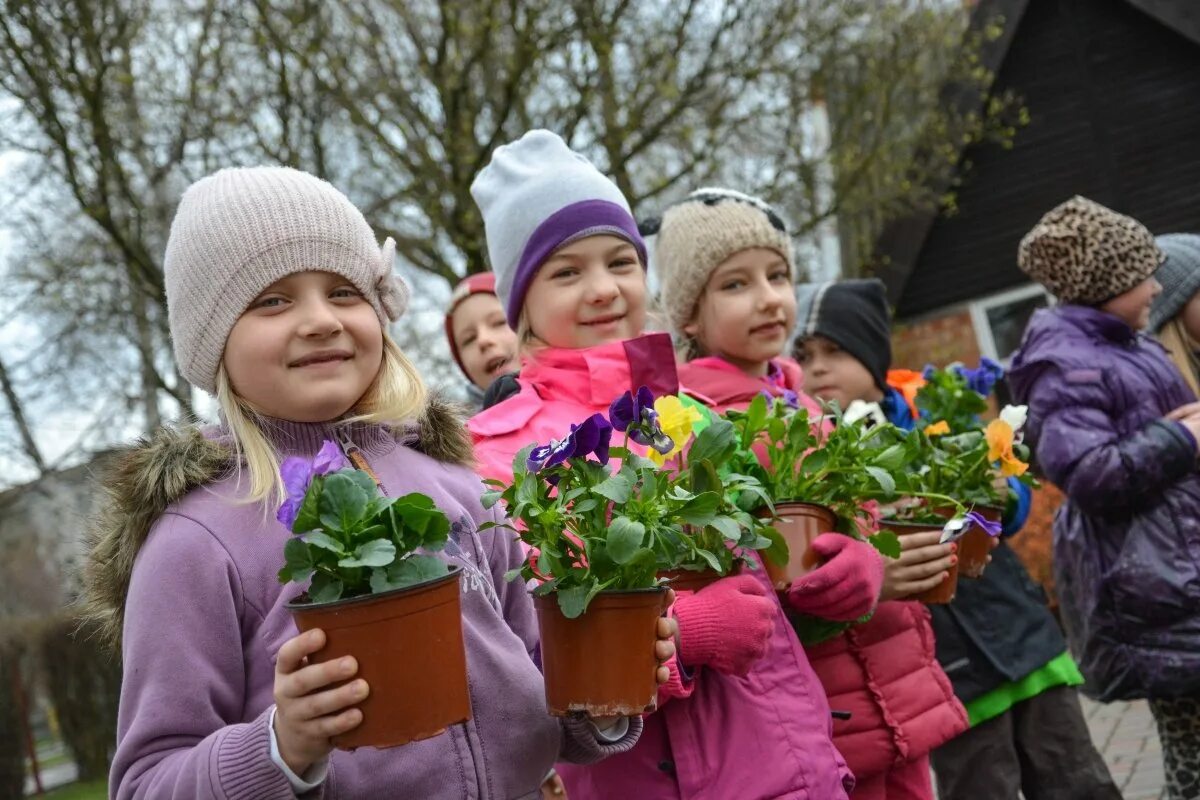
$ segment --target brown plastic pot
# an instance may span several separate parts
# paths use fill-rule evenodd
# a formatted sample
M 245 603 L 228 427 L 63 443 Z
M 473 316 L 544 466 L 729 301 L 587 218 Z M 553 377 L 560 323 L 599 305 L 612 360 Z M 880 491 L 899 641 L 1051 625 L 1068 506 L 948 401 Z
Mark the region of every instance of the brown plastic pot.
M 811 548 L 811 544 L 820 534 L 836 530 L 837 518 L 833 511 L 825 506 L 797 501 L 785 501 L 775 503 L 775 520 L 773 525 L 788 545 L 789 561 L 784 565 L 777 564 L 764 555 L 762 559 L 765 568 L 776 590 L 783 591 L 795 580 L 811 571 L 819 562 Z M 762 518 L 769 518 L 769 512 L 765 511 L 759 513 Z
M 702 570 L 677 569 L 658 573 L 658 577 L 669 581 L 670 587 L 676 590 L 689 591 L 699 591 L 724 577 L 710 567 Z
M 942 583 L 927 591 L 917 594 L 905 599 L 920 601 L 926 604 L 948 604 L 955 598 L 959 571 L 959 564 L 954 564 L 948 570 L 948 576 Z M 891 530 L 900 537 L 919 533 L 938 532 L 942 531 L 943 526 L 939 524 L 929 524 L 890 520 L 883 520 L 880 524 L 880 530 Z
M 649 589 L 603 592 L 594 597 L 583 614 L 573 620 L 564 616 L 554 593 L 534 598 L 541 635 L 541 654 L 548 712 L 556 717 L 580 711 L 596 716 L 631 716 L 655 710 L 657 694 L 655 644 L 657 640 L 657 621 L 665 609 L 667 592 L 665 586 Z
M 958 541 L 959 575 L 966 578 L 976 579 L 982 576 L 987 564 L 988 557 L 992 549 L 993 538 L 977 525 L 972 525 Z M 976 506 L 975 510 L 990 522 L 999 522 L 1004 509 L 993 506 Z M 935 512 L 949 519 L 953 516 L 954 510 L 949 508 L 937 508 Z
M 359 705 L 364 719 L 358 727 L 332 740 L 339 749 L 352 750 L 359 747 L 387 748 L 433 737 L 452 725 L 471 718 L 461 617 L 459 567 L 454 565 L 448 575 L 406 588 L 323 604 L 296 601 L 286 604 L 301 632 L 320 627 L 326 635 L 326 646 L 308 657 L 310 662 L 319 663 L 351 655 L 358 661 L 358 677 L 367 681 L 370 695 Z

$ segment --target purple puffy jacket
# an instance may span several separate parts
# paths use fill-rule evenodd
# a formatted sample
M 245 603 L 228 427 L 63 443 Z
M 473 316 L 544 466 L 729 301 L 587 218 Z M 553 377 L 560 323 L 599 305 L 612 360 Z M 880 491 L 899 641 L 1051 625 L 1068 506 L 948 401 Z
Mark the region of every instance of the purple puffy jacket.
M 1187 694 L 1200 690 L 1200 484 L 1194 439 L 1181 424 L 1163 419 L 1171 411 L 1196 399 L 1159 344 L 1135 332 L 1118 318 L 1088 306 L 1066 305 L 1034 313 L 1009 375 L 1015 401 L 1029 405 L 1027 433 L 1042 472 L 1068 495 L 1054 522 L 1055 573 L 1069 640 L 1088 682 L 1083 691 L 1102 701 Z

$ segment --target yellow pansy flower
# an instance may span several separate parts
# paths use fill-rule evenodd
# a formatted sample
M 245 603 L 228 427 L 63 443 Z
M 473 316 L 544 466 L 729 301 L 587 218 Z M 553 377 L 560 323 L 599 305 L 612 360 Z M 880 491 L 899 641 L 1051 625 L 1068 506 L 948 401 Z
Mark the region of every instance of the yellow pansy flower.
M 1015 477 L 1024 474 L 1028 468 L 1027 464 L 1021 461 L 1015 456 L 1013 451 L 1014 433 L 1013 427 L 1006 421 L 1002 419 L 996 419 L 988 424 L 985 434 L 989 449 L 988 454 L 989 461 L 1000 463 L 1001 474 L 1006 477 Z
M 662 454 L 652 448 L 648 453 L 648 457 L 660 466 L 680 453 L 691 437 L 694 426 L 703 417 L 694 407 L 684 404 L 676 395 L 663 395 L 655 401 L 654 408 L 658 415 L 658 421 L 664 433 L 672 439 L 674 447 L 669 453 Z
M 936 423 L 929 425 L 924 429 L 924 433 L 928 436 L 935 436 L 946 435 L 951 432 L 948 424 L 944 419 Z

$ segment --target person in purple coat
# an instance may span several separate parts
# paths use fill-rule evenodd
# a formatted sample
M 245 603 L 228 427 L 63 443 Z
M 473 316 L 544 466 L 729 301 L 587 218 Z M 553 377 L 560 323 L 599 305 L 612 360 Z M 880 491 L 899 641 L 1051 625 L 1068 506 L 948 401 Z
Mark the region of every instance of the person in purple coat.
M 1054 558 L 1064 626 L 1086 679 L 1084 693 L 1103 702 L 1148 697 L 1159 731 L 1170 798 L 1200 798 L 1200 474 L 1197 470 L 1197 443 L 1200 438 L 1200 404 L 1160 345 L 1140 332 L 1148 325 L 1152 300 L 1162 290 L 1153 276 L 1165 256 L 1141 223 L 1077 196 L 1048 212 L 1019 245 L 1019 267 L 1057 297 L 1059 305 L 1034 313 L 1008 376 L 1016 401 L 1029 405 L 1027 434 L 1042 472 L 1065 492 L 1066 500 L 1054 522 Z

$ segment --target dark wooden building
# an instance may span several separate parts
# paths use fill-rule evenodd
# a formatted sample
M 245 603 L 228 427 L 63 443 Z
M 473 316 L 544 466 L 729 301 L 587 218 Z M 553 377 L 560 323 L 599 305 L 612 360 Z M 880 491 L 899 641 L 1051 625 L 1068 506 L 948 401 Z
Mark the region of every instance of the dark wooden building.
M 1029 313 L 1046 299 L 1015 266 L 1018 241 L 1043 213 L 1072 194 L 1082 194 L 1142 220 L 1153 232 L 1200 231 L 1200 0 L 981 0 L 975 13 L 1005 17 L 1004 34 L 984 56 L 996 76 L 995 89 L 1017 91 L 1029 110 L 1030 124 L 1018 131 L 1012 150 L 986 146 L 965 151 L 955 216 L 921 215 L 902 220 L 886 230 L 876 248 L 887 260 L 878 272 L 887 284 L 899 320 L 911 322 L 900 335 L 900 353 L 932 344 L 934 360 L 971 359 L 979 354 L 1004 358 L 1015 346 Z M 956 343 L 962 350 L 939 359 L 937 351 Z M 970 323 L 973 336 L 961 326 Z

